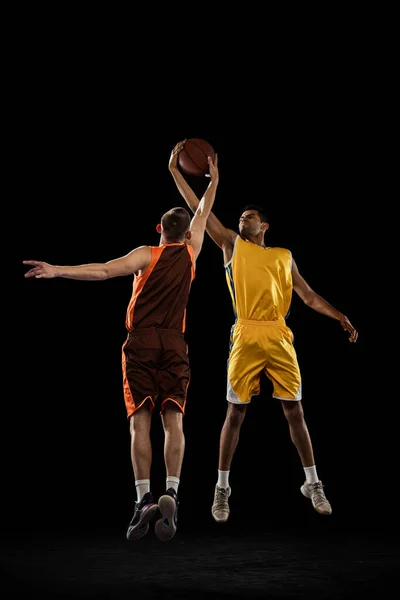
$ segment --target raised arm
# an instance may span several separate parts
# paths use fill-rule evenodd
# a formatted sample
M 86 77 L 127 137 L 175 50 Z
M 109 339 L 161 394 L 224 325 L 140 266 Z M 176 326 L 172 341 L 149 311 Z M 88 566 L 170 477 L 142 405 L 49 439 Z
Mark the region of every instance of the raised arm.
M 143 271 L 150 264 L 151 258 L 151 249 L 147 246 L 142 246 L 133 250 L 125 256 L 111 260 L 105 263 L 94 263 L 71 266 L 64 266 L 52 265 L 43 261 L 27 260 L 23 261 L 24 264 L 33 266 L 30 270 L 23 275 L 27 278 L 33 277 L 37 279 L 43 278 L 48 279 L 59 277 L 78 280 L 104 280 L 115 277 L 129 275 Z
M 210 177 L 210 182 L 196 209 L 190 225 L 190 230 L 191 234 L 190 243 L 193 248 L 195 258 L 197 258 L 201 250 L 207 223 L 214 201 L 219 181 L 218 162 L 218 156 L 215 155 L 214 163 L 209 156 L 208 158 Z
M 356 342 L 358 337 L 358 333 L 352 325 L 347 317 L 335 308 L 313 290 L 300 274 L 297 266 L 294 260 L 292 260 L 292 274 L 294 291 L 298 294 L 305 304 L 317 312 L 337 320 L 340 321 L 342 328 L 346 331 L 350 333 L 349 340 L 351 342 Z
M 199 205 L 200 201 L 178 168 L 178 154 L 183 149 L 184 141 L 178 143 L 172 151 L 169 163 L 169 168 L 178 189 L 190 209 L 195 213 Z M 225 228 L 215 215 L 211 210 L 208 215 L 206 226 L 206 231 L 217 245 L 223 249 L 227 245 L 233 245 L 238 233 L 226 228 Z M 203 197 L 208 192 L 212 193 L 209 186 L 212 185 L 212 179 Z

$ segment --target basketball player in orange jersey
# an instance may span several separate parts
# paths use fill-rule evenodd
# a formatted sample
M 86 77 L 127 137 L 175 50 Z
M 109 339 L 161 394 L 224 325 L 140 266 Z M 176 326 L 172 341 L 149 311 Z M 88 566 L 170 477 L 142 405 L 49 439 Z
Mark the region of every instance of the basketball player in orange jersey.
M 220 436 L 218 475 L 211 512 L 216 522 L 226 522 L 230 512 L 228 499 L 231 493 L 229 478 L 232 460 L 238 443 L 241 426 L 252 397 L 260 393 L 260 375 L 263 371 L 272 383 L 272 396 L 280 401 L 289 426 L 290 436 L 298 452 L 305 474 L 305 482 L 300 488 L 303 495 L 311 500 L 313 508 L 323 515 L 330 515 L 332 510 L 317 473 L 312 444 L 303 413 L 302 402 L 301 376 L 293 341 L 293 335 L 285 320 L 288 314 L 294 289 L 307 306 L 320 313 L 337 320 L 345 331 L 349 333 L 349 342 L 356 342 L 358 334 L 348 318 L 314 291 L 301 275 L 290 251 L 284 248 L 266 246 L 264 236 L 269 227 L 267 216 L 261 206 L 247 205 L 243 210 L 239 220 L 239 234 L 224 227 L 212 211 L 208 218 L 206 231 L 222 250 L 227 283 L 232 298 L 235 321 L 231 331 L 227 378 L 227 412 Z M 176 165 L 172 165 L 170 171 L 181 194 L 192 211 L 197 211 L 199 200 Z
M 134 514 L 126 533 L 128 541 L 140 539 L 147 533 L 150 521 L 159 515 L 154 531 L 160 540 L 167 541 L 175 535 L 177 527 L 178 489 L 185 447 L 183 424 L 190 374 L 190 367 L 185 339 L 186 309 L 192 282 L 195 276 L 195 264 L 202 248 L 206 223 L 215 198 L 219 177 L 216 155 L 213 163 L 209 157 L 210 182 L 192 218 L 186 208 L 178 207 L 165 212 L 156 228 L 160 236 L 159 246 L 139 246 L 124 256 L 107 262 L 72 266 L 54 266 L 44 262 L 29 260 L 23 262 L 32 268 L 24 274 L 26 278 L 47 279 L 58 277 L 80 280 L 103 280 L 120 276 L 133 276 L 133 290 L 126 314 L 127 338 L 122 347 L 123 390 L 131 436 L 131 457 L 137 495 Z M 166 471 L 166 492 L 155 503 L 150 487 L 150 473 L 152 458 L 150 431 L 152 416 L 157 401 L 159 402 L 164 433 L 164 456 Z M 172 151 L 169 162 L 169 169 L 176 168 L 178 155 L 182 148 L 182 143 L 178 143 Z

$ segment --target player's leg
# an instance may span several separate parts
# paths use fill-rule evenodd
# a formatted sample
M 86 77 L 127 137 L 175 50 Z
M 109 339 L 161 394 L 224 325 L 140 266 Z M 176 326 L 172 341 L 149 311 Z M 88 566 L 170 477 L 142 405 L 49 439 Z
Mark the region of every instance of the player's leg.
M 312 443 L 308 428 L 304 417 L 304 413 L 301 401 L 302 395 L 301 376 L 297 356 L 293 344 L 293 334 L 287 326 L 275 326 L 269 330 L 268 342 L 269 346 L 269 357 L 266 372 L 273 385 L 273 396 L 281 401 L 284 414 L 287 420 L 291 439 L 297 450 L 307 479 L 301 488 L 302 494 L 311 499 L 314 507 L 320 514 L 328 515 L 332 512 L 331 506 L 325 496 L 322 483 L 318 478 L 315 462 Z
M 281 400 L 284 413 L 289 425 L 290 437 L 298 452 L 307 479 L 301 487 L 301 491 L 303 495 L 310 499 L 315 510 L 321 514 L 326 515 L 331 514 L 332 510 L 331 506 L 326 497 L 322 483 L 318 478 L 311 439 L 305 419 L 301 401 L 289 401 Z
M 122 350 L 122 361 L 124 398 L 129 420 L 131 441 L 130 450 L 132 466 L 135 479 L 136 498 L 134 514 L 128 527 L 126 537 L 130 540 L 140 539 L 148 532 L 150 520 L 158 514 L 158 508 L 150 489 L 150 472 L 152 460 L 152 450 L 150 434 L 152 412 L 158 391 L 155 365 L 158 361 L 157 338 L 154 331 L 145 331 L 128 335 Z
M 135 510 L 126 534 L 128 540 L 136 540 L 142 538 L 147 532 L 149 528 L 149 522 L 158 514 L 158 507 L 150 490 L 150 473 L 152 458 L 152 449 L 150 436 L 151 418 L 151 406 L 149 402 L 145 402 L 130 418 L 131 450 L 131 460 L 135 478 L 136 495 Z
M 183 414 L 181 406 L 172 401 L 166 402 L 165 407 L 161 416 L 164 433 L 164 458 L 166 469 L 167 480 L 172 477 L 179 480 L 181 471 L 185 448 L 185 438 L 183 428 Z M 171 481 L 171 486 L 178 492 L 178 482 L 173 485 Z
M 162 541 L 168 541 L 174 536 L 177 530 L 178 509 L 179 505 L 178 492 L 181 471 L 185 448 L 185 438 L 183 428 L 183 414 L 180 406 L 171 401 L 167 401 L 162 414 L 162 423 L 165 437 L 164 444 L 164 458 L 166 470 L 166 491 L 158 500 L 159 509 L 161 513 L 161 518 L 155 523 L 155 532 L 157 537 Z
M 156 536 L 162 541 L 168 541 L 174 536 L 177 530 L 178 506 L 179 506 L 178 493 L 181 471 L 185 449 L 185 438 L 183 428 L 183 419 L 186 402 L 187 389 L 190 381 L 190 368 L 186 342 L 180 332 L 159 331 L 163 351 L 159 371 L 159 386 L 161 401 L 161 415 L 164 434 L 164 458 L 166 473 L 166 492 L 158 499 L 158 504 L 162 517 L 156 522 L 155 529 Z
M 144 480 L 149 482 L 150 476 L 150 472 L 152 460 L 152 449 L 150 433 L 152 414 L 150 403 L 146 402 L 131 416 L 129 421 L 130 427 L 131 445 L 130 443 L 132 465 L 135 476 L 135 482 Z M 145 490 L 137 491 L 138 497 L 139 501 L 145 492 L 151 491 L 149 489 Z
M 240 431 L 247 410 L 248 404 L 235 404 L 228 402 L 226 414 L 220 436 L 218 469 L 221 471 L 229 471 L 231 467 L 233 457 L 239 441 Z
M 304 417 L 304 413 L 301 401 L 289 400 L 281 400 L 281 402 L 284 414 L 287 420 L 291 439 L 297 450 L 303 467 L 311 467 L 315 464 L 312 444 L 308 428 Z
M 218 478 L 214 492 L 214 497 L 211 511 L 213 517 L 216 522 L 226 522 L 229 517 L 230 511 L 228 499 L 231 493 L 231 489 L 229 485 L 229 476 L 233 457 L 239 441 L 240 431 L 247 409 L 248 404 L 239 405 L 228 402 L 226 414 L 223 426 L 220 434 L 218 472 Z
M 228 500 L 231 494 L 231 489 L 229 483 L 229 478 L 232 461 L 239 441 L 241 427 L 246 414 L 247 408 L 252 396 L 259 393 L 260 385 L 260 373 L 263 367 L 264 356 L 253 349 L 257 348 L 257 326 L 238 322 L 232 327 L 227 377 L 227 396 L 228 404 L 225 418 L 220 435 L 219 448 L 218 477 L 214 492 L 214 497 L 211 512 L 215 521 L 220 523 L 228 521 L 230 510 Z

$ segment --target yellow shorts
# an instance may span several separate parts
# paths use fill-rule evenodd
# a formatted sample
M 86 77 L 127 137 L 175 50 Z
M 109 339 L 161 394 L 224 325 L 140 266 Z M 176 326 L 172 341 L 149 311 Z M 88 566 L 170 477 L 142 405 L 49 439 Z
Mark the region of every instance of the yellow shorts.
M 273 398 L 297 401 L 301 400 L 301 377 L 296 353 L 293 344 L 293 334 L 284 320 L 272 321 L 256 321 L 239 319 L 233 326 L 231 332 L 231 343 L 228 361 L 227 392 L 227 400 L 233 403 L 241 404 L 250 402 L 252 396 L 260 394 L 260 376 L 262 371 L 271 380 L 273 387 Z

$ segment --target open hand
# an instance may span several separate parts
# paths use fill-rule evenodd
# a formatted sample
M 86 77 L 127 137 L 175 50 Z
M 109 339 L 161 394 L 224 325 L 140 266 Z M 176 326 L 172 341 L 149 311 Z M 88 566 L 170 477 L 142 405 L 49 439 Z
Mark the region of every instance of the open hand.
M 216 181 L 218 182 L 219 175 L 218 166 L 218 154 L 216 153 L 215 152 L 214 161 L 212 159 L 210 155 L 208 158 L 208 167 L 210 171 L 211 182 L 212 181 Z
M 209 173 L 205 176 L 211 178 L 211 180 L 217 183 L 218 183 L 219 178 L 218 161 L 218 155 L 219 154 L 215 153 L 214 160 L 214 162 L 210 156 L 208 158 L 209 169 Z
M 26 260 L 28 261 L 23 261 L 23 264 L 31 265 L 34 267 L 25 273 L 24 277 L 27 278 L 33 277 L 38 278 L 46 278 L 48 279 L 56 277 L 56 270 L 54 266 L 42 261 Z
M 186 140 L 185 138 L 185 140 L 178 142 L 173 149 L 170 156 L 169 163 L 169 170 L 173 169 L 177 169 L 177 162 L 179 153 L 181 152 L 185 144 Z

